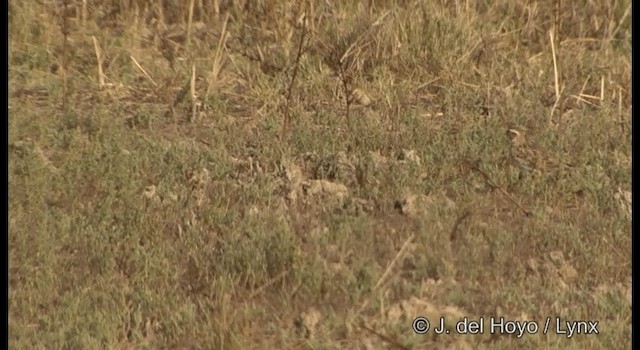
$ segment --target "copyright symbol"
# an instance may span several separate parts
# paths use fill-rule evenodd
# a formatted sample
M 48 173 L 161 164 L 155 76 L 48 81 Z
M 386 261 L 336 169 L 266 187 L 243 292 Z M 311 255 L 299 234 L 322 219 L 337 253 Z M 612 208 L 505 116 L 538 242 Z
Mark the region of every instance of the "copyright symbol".
M 430 327 L 430 324 L 427 318 L 423 317 L 418 317 L 413 321 L 412 326 L 412 328 L 415 333 L 419 334 L 423 334 L 427 333 Z

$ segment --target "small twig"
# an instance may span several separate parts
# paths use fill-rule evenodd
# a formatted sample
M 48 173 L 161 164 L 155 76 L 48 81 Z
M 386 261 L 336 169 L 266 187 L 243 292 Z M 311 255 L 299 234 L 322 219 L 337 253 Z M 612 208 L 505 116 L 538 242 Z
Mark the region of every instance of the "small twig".
M 471 211 L 467 208 L 456 220 L 451 231 L 450 236 L 450 241 L 454 241 L 457 239 L 457 235 L 458 229 L 461 223 L 467 218 L 471 215 Z
M 285 140 L 289 131 L 291 122 L 291 102 L 293 91 L 293 89 L 299 68 L 301 58 L 304 52 L 303 47 L 306 34 L 307 30 L 306 19 L 306 9 L 305 11 L 304 18 L 302 21 L 302 30 L 299 43 L 295 61 L 292 74 L 291 80 L 288 87 L 284 117 L 283 127 L 282 129 L 281 140 Z
M 265 289 L 274 284 L 286 276 L 291 270 L 289 270 L 291 269 L 280 272 L 277 276 L 272 279 L 268 281 L 250 294 L 248 298 L 248 299 L 252 299 L 262 293 Z
M 349 88 L 349 79 L 346 75 L 345 69 L 341 64 L 340 66 L 339 77 L 342 83 L 345 95 L 346 109 L 346 114 L 345 114 L 348 127 L 350 134 L 353 134 L 352 129 L 350 115 L 350 107 L 352 100 L 351 96 L 351 92 Z
M 363 323 L 359 326 L 363 329 L 375 335 L 384 341 L 388 343 L 393 346 L 393 348 L 404 350 L 411 350 L 411 347 L 409 347 L 403 344 L 399 341 L 388 336 L 380 333 L 367 326 Z
M 530 211 L 524 208 L 514 197 L 501 187 L 494 183 L 486 173 L 479 169 L 478 165 L 470 165 L 470 169 L 475 171 L 481 175 L 489 186 L 500 191 L 504 195 L 521 210 L 524 214 L 528 216 L 533 215 Z

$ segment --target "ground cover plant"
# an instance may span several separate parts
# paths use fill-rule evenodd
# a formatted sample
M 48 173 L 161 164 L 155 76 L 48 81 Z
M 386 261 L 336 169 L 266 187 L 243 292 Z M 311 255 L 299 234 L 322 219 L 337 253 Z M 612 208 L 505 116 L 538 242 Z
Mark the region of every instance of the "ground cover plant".
M 631 1 L 298 1 L 267 0 L 257 1 L 194 0 L 190 1 L 27 1 L 9 1 L 9 326 L 12 349 L 40 349 L 605 349 L 629 347 L 631 332 L 631 120 Z M 529 331 L 490 334 L 490 323 L 502 318 Z M 485 323 L 480 334 L 457 334 L 455 323 L 465 319 Z M 427 317 L 433 326 L 425 335 L 411 329 L 417 317 Z M 444 317 L 451 334 L 435 334 L 440 317 Z

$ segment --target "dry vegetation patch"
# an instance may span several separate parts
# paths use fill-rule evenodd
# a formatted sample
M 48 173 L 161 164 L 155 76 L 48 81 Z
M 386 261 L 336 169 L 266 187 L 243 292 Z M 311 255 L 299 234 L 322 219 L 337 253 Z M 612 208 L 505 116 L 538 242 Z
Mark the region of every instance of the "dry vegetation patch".
M 10 339 L 15 348 L 64 348 L 313 349 L 317 348 L 404 349 L 618 348 L 630 345 L 631 326 L 631 160 L 630 1 L 601 2 L 527 1 L 223 1 L 60 1 L 10 1 L 9 131 L 10 211 Z M 508 335 L 489 334 L 455 335 L 455 323 L 465 318 L 475 320 L 497 317 L 516 322 L 537 322 L 540 334 Z M 557 334 L 556 321 L 598 321 L 599 334 Z M 452 334 L 416 334 L 411 327 L 416 317 L 427 317 L 435 328 L 444 316 Z M 550 317 L 552 329 L 544 336 L 541 329 Z

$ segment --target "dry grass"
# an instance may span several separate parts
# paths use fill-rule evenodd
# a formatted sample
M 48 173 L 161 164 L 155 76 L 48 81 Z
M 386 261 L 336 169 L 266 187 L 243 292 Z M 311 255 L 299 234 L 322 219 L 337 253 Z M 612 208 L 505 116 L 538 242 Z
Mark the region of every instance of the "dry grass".
M 360 349 L 501 349 L 524 348 L 604 349 L 629 347 L 631 334 L 630 123 L 630 2 L 431 1 L 307 2 L 194 0 L 185 2 L 71 1 L 62 2 L 10 1 L 9 131 L 10 159 L 10 342 L 14 348 Z M 445 318 L 450 328 L 463 317 L 538 322 L 540 334 L 498 335 L 458 335 L 414 334 L 410 324 L 418 317 Z M 597 321 L 600 334 L 556 335 L 555 321 Z M 542 160 L 523 167 L 514 159 L 509 130 L 518 130 L 518 151 L 557 161 L 555 167 Z M 541 332 L 547 317 L 553 318 L 548 335 Z

